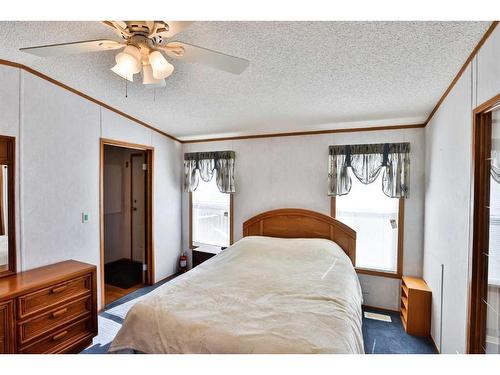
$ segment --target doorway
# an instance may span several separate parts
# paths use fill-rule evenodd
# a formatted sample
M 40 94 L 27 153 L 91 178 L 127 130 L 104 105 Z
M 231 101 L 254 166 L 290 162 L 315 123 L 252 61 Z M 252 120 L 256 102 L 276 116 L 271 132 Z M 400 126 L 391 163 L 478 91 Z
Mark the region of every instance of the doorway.
M 106 306 L 120 298 L 144 286 L 153 284 L 152 213 L 152 169 L 153 151 L 151 147 L 107 140 L 101 140 L 101 166 L 100 170 L 101 184 L 101 208 L 100 212 L 101 228 L 101 306 Z
M 476 109 L 474 113 L 473 136 L 474 177 L 473 238 L 470 289 L 468 353 L 483 353 L 500 354 L 500 94 Z

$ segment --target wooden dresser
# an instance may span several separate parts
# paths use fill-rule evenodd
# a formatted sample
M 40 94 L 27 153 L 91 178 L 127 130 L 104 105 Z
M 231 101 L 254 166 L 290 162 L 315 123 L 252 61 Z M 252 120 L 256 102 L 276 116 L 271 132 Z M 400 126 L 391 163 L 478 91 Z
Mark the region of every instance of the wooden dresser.
M 96 266 L 76 261 L 70 260 L 35 269 L 0 279 L 0 353 L 78 353 L 91 344 L 93 337 L 97 335 L 97 293 Z
M 401 319 L 406 332 L 409 334 L 419 336 L 430 336 L 431 316 L 431 306 L 432 300 L 431 295 L 431 291 L 423 279 L 403 276 L 402 278 L 401 293 Z

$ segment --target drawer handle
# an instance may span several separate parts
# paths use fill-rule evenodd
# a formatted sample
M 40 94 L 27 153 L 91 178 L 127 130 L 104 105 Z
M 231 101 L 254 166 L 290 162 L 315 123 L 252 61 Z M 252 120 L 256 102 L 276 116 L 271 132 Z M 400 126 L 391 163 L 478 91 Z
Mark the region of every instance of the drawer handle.
M 63 291 L 67 288 L 67 285 L 62 285 L 64 286 L 57 287 L 52 289 L 51 292 L 54 294 L 59 293 Z
M 54 341 L 60 340 L 61 339 L 67 335 L 68 333 L 68 331 L 64 331 L 60 333 L 53 336 L 52 339 Z
M 68 310 L 67 308 L 63 308 L 63 309 L 57 311 L 53 313 L 52 314 L 52 318 L 54 318 L 54 319 L 66 313 Z

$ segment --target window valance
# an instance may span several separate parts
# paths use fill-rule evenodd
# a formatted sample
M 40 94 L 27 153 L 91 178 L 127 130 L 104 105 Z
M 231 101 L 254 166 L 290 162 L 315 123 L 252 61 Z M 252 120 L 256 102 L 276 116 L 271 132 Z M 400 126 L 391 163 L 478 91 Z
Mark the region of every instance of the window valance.
M 212 152 L 206 152 L 188 153 L 184 154 L 184 192 L 194 192 L 199 184 L 199 178 L 206 182 L 210 181 L 216 171 L 216 183 L 221 193 L 235 193 L 234 178 L 235 151 L 216 151 Z
M 409 198 L 409 171 L 410 161 L 409 157 L 410 147 L 410 143 L 385 143 L 382 144 L 342 145 L 329 147 L 329 188 L 328 195 L 333 196 L 339 196 L 348 194 L 351 188 L 352 182 L 348 170 L 349 167 L 360 183 L 369 184 L 376 180 L 383 169 L 382 184 L 382 189 L 385 195 L 392 198 Z

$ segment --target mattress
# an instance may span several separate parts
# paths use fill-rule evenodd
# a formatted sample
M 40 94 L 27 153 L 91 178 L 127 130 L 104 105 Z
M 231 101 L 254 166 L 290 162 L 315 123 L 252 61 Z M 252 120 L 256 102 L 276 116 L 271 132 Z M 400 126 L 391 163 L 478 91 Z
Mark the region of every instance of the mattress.
M 318 239 L 283 239 L 258 236 L 244 238 L 204 263 L 139 299 L 129 312 L 110 348 L 110 352 L 175 353 L 363 353 L 361 302 L 362 296 L 360 285 L 355 271 L 349 259 L 339 246 L 330 240 Z

